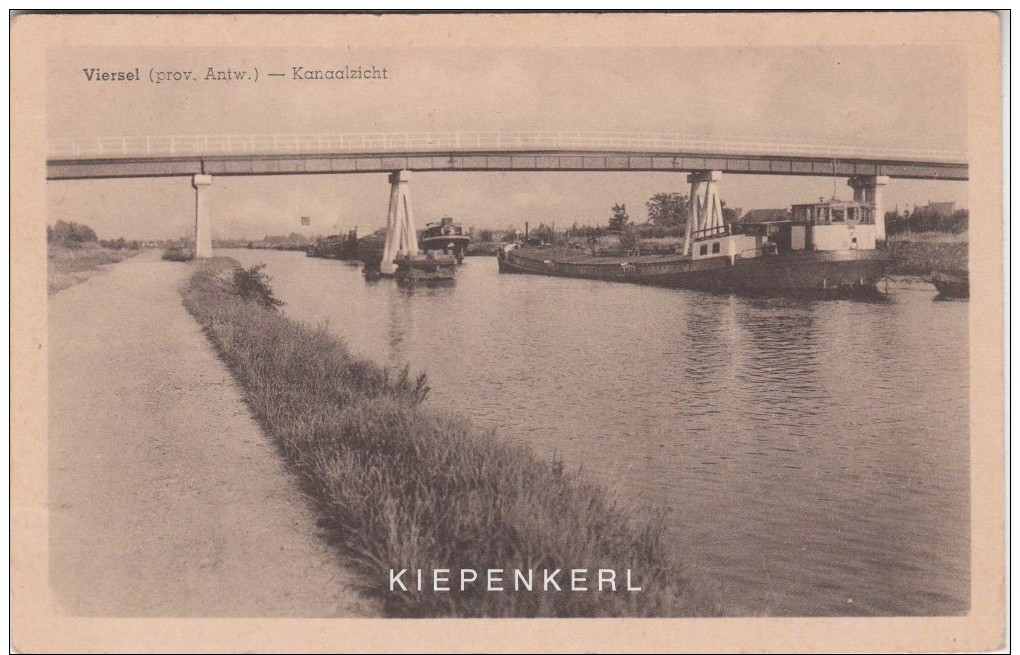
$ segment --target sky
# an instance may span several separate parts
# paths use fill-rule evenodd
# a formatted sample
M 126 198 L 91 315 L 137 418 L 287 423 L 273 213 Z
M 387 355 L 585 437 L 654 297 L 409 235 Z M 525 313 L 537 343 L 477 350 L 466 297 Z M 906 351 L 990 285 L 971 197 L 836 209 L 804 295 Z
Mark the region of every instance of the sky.
M 50 139 L 106 136 L 485 131 L 603 131 L 695 134 L 731 138 L 748 136 L 822 142 L 847 141 L 864 146 L 967 150 L 966 71 L 961 54 L 950 47 L 811 47 L 684 48 L 376 49 L 341 47 L 334 49 L 51 49 L 48 64 L 47 126 Z M 689 192 L 684 175 L 675 173 L 632 173 L 439 172 L 413 174 L 411 194 L 418 225 L 448 215 L 477 228 L 523 227 L 523 222 L 605 224 L 615 203 L 625 203 L 634 222 L 645 221 L 645 202 L 657 192 Z M 389 192 L 385 174 L 216 178 L 210 194 L 214 238 L 258 238 L 268 234 L 326 234 L 359 226 L 363 231 L 385 226 Z M 89 224 L 104 238 L 169 238 L 191 234 L 195 195 L 188 178 L 48 181 L 49 221 L 72 220 Z M 851 192 L 841 177 L 724 176 L 720 193 L 729 206 L 747 209 L 778 207 Z M 162 84 L 88 81 L 82 69 L 127 70 L 189 71 L 202 78 L 209 69 L 260 70 L 260 82 L 186 81 Z M 967 206 L 967 183 L 893 180 L 886 190 L 887 209 L 948 200 Z M 310 69 L 367 66 L 387 69 L 386 80 L 305 81 L 290 79 L 294 65 Z M 311 217 L 311 227 L 300 227 L 301 216 Z M 267 78 L 268 72 L 285 72 L 284 78 Z

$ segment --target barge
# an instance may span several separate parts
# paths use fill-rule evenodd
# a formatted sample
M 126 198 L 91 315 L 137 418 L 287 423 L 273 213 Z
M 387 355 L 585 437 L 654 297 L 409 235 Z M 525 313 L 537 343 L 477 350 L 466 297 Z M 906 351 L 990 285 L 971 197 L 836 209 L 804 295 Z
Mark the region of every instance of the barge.
M 451 255 L 429 253 L 422 255 L 402 255 L 395 258 L 394 262 L 396 269 L 394 277 L 399 284 L 413 285 L 422 284 L 439 284 L 453 282 L 455 278 L 456 259 Z
M 930 278 L 932 283 L 936 288 L 941 298 L 952 299 L 958 299 L 969 298 L 969 274 L 966 272 L 953 272 L 933 271 Z
M 832 294 L 877 292 L 876 285 L 885 275 L 892 263 L 892 254 L 876 241 L 873 203 L 833 200 L 792 206 L 791 220 L 746 224 L 720 223 L 706 229 L 688 230 L 684 245 L 677 253 L 661 255 L 603 257 L 554 246 L 533 246 L 518 242 L 503 247 L 497 254 L 500 272 L 561 276 L 716 291 L 753 293 Z
M 463 228 L 450 217 L 443 217 L 439 223 L 429 223 L 419 236 L 419 244 L 421 249 L 427 252 L 436 251 L 451 255 L 455 258 L 457 263 L 462 263 L 468 246 L 471 240 L 471 236 L 463 234 Z
M 356 231 L 351 231 L 346 236 L 340 235 L 332 235 L 318 239 L 306 252 L 306 256 L 322 258 L 346 260 L 356 257 L 358 250 L 358 242 Z

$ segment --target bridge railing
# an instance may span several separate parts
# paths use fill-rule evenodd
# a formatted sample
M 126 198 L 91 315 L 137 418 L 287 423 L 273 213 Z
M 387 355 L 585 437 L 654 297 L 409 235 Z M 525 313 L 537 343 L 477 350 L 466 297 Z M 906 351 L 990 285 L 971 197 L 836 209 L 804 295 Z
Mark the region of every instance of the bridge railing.
M 52 159 L 149 157 L 153 156 L 330 154 L 340 153 L 519 151 L 564 151 L 633 152 L 637 151 L 717 154 L 782 155 L 833 158 L 853 158 L 857 157 L 965 163 L 966 153 L 938 148 L 924 149 L 893 145 L 877 146 L 841 141 L 815 142 L 761 138 L 728 138 L 682 134 L 546 132 L 457 132 L 234 135 L 190 135 L 101 137 L 75 139 L 54 139 L 49 142 L 48 157 Z

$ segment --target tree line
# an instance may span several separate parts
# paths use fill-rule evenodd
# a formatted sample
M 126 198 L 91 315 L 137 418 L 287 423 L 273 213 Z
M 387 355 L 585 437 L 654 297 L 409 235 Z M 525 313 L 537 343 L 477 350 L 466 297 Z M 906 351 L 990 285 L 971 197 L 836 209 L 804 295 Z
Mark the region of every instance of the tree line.
M 96 232 L 88 225 L 71 221 L 57 220 L 55 224 L 46 228 L 47 243 L 70 248 L 80 248 L 93 243 L 112 249 L 137 249 L 141 247 L 141 243 L 135 240 L 131 241 L 126 240 L 122 237 L 110 240 L 100 240 Z
M 658 238 L 682 235 L 689 218 L 689 195 L 677 192 L 655 194 L 646 202 L 647 222 L 643 224 L 634 224 L 624 203 L 613 204 L 606 223 L 593 225 L 579 225 L 576 221 L 572 226 L 560 232 L 568 238 L 596 239 L 607 234 L 617 234 L 628 240 L 633 235 L 646 238 Z M 965 208 L 950 213 L 929 207 L 920 207 L 910 213 L 886 212 L 886 225 L 888 233 L 935 231 L 958 233 L 967 232 L 970 215 Z M 486 242 L 495 240 L 512 241 L 520 236 L 514 228 L 502 232 L 484 228 L 476 234 L 477 241 Z M 529 237 L 552 243 L 556 240 L 555 228 L 540 222 L 537 227 L 531 227 Z M 723 217 L 726 222 L 734 222 L 739 219 L 739 212 L 723 204 Z
M 969 210 L 961 209 L 949 212 L 932 207 L 920 207 L 911 212 L 905 212 L 901 214 L 895 211 L 885 212 L 887 234 L 895 234 L 913 232 L 944 232 L 958 234 L 967 232 L 969 228 Z
M 528 238 L 548 243 L 556 243 L 566 238 L 583 238 L 592 242 L 605 235 L 615 234 L 628 243 L 639 238 L 681 237 L 688 218 L 688 195 L 680 193 L 657 193 L 645 203 L 648 219 L 646 223 L 634 224 L 624 203 L 618 203 L 612 207 L 610 216 L 606 223 L 593 225 L 581 225 L 576 222 L 570 227 L 557 231 L 554 226 L 539 222 L 537 226 L 531 226 L 528 232 Z M 481 229 L 471 232 L 477 242 L 484 243 L 496 241 L 511 242 L 523 236 L 512 226 L 506 230 Z M 729 210 L 724 207 L 724 215 Z
M 99 240 L 95 231 L 87 225 L 59 220 L 52 226 L 47 226 L 47 242 L 68 245 L 76 244 L 81 245 L 92 242 L 98 242 Z

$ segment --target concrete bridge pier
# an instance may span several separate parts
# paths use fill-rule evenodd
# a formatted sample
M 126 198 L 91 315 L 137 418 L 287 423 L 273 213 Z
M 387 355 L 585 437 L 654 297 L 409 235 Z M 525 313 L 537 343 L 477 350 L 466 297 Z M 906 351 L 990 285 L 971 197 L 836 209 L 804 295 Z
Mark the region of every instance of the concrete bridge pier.
M 683 255 L 689 255 L 692 242 L 695 238 L 724 233 L 725 229 L 723 218 L 721 202 L 718 192 L 718 184 L 722 176 L 722 171 L 716 170 L 694 172 L 688 176 L 687 180 L 691 185 L 691 190 L 689 198 L 689 214 L 683 250 Z
M 398 256 L 418 254 L 418 243 L 409 190 L 410 172 L 405 169 L 390 174 L 388 178 L 391 186 L 390 198 L 387 222 L 387 231 L 380 271 L 384 275 L 393 275 L 396 270 L 394 259 Z
M 876 229 L 876 239 L 880 241 L 886 241 L 884 198 L 884 186 L 888 184 L 890 177 L 883 175 L 861 175 L 850 177 L 847 184 L 854 190 L 853 200 L 859 202 L 868 202 L 874 204 L 874 222 Z
M 212 257 L 213 253 L 211 233 L 211 224 L 209 204 L 209 192 L 213 179 L 212 175 L 196 174 L 193 178 L 192 183 L 196 193 L 195 234 L 195 258 L 207 258 Z

